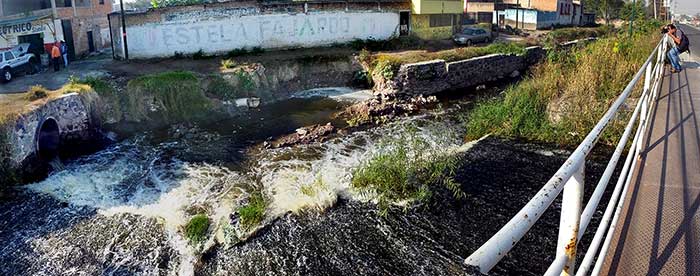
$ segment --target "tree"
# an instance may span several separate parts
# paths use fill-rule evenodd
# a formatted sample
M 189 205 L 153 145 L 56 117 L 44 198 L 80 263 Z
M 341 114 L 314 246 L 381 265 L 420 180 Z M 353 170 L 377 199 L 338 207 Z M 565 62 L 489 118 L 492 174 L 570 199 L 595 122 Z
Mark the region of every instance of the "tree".
M 600 18 L 604 18 L 606 23 L 606 24 L 610 24 L 610 20 L 613 19 L 619 18 L 619 14 L 620 10 L 625 4 L 623 0 L 587 0 L 584 4 L 585 11 L 595 13 Z

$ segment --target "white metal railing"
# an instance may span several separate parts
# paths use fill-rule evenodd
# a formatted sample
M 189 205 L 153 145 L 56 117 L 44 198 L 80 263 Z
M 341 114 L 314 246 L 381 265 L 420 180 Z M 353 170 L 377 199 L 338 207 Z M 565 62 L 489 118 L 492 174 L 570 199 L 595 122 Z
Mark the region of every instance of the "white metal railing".
M 538 192 L 513 218 L 485 243 L 465 260 L 466 265 L 478 268 L 481 273 L 488 273 L 515 245 L 523 237 L 563 190 L 563 197 L 557 248 L 555 258 L 544 275 L 573 275 L 576 264 L 576 252 L 578 242 L 583 235 L 600 201 L 608 183 L 614 172 L 618 162 L 630 139 L 630 135 L 637 121 L 637 127 L 619 177 L 600 224 L 587 251 L 575 275 L 580 276 L 586 275 L 590 269 L 597 253 L 597 260 L 590 275 L 599 274 L 621 211 L 633 171 L 638 159 L 633 157 L 638 156 L 642 148 L 643 135 L 646 131 L 652 107 L 658 95 L 664 70 L 665 55 L 669 39 L 664 36 L 628 85 L 600 120 L 554 175 Z M 642 77 L 644 77 L 644 87 L 639 101 L 609 162 L 591 197 L 582 211 L 583 198 L 585 159 L 596 144 L 604 129 L 610 123 Z

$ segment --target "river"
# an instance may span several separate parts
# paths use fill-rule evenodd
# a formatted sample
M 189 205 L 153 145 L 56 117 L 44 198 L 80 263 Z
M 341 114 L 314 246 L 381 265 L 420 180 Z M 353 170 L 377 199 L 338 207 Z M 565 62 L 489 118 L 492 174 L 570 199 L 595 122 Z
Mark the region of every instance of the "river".
M 382 125 L 333 136 L 323 142 L 276 149 L 259 146 L 263 140 L 295 131 L 297 127 L 328 122 L 344 127 L 344 122 L 332 118 L 332 114 L 349 104 L 346 99 L 307 96 L 264 107 L 242 118 L 221 120 L 201 125 L 175 125 L 170 128 L 136 133 L 93 154 L 65 161 L 65 169 L 51 174 L 45 180 L 16 188 L 10 198 L 0 201 L 0 275 L 462 275 L 466 273 L 462 261 L 511 217 L 546 181 L 564 160 L 566 151 L 551 147 L 493 138 L 465 144 L 462 122 L 474 97 L 447 97 L 438 107 Z M 409 134 L 429 142 L 427 151 L 448 152 L 461 156 L 456 178 L 468 196 L 455 200 L 446 189 L 437 187 L 428 203 L 393 206 L 385 216 L 380 215 L 372 195 L 356 191 L 350 185 L 353 170 L 385 148 L 384 143 Z M 552 260 L 560 206 L 556 203 L 535 228 L 493 272 L 500 275 L 540 275 Z M 245 241 L 238 241 L 232 214 L 255 190 L 261 190 L 270 202 L 261 228 Z M 205 212 L 212 222 L 207 241 L 193 247 L 184 237 L 183 227 L 192 215 Z M 605 167 L 594 160 L 587 167 L 587 192 Z M 301 191 L 311 184 L 313 192 Z

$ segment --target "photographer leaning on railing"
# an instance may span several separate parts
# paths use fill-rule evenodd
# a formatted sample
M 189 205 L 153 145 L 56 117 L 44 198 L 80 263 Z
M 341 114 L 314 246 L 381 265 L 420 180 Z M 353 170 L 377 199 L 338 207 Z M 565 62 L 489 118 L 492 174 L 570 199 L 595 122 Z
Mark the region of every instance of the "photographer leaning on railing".
M 668 53 L 668 57 L 671 63 L 672 67 L 671 72 L 673 73 L 680 72 L 682 69 L 680 64 L 680 60 L 679 55 L 684 52 L 689 50 L 689 41 L 687 37 L 682 30 L 677 29 L 674 24 L 669 24 L 663 28 L 661 32 L 669 35 L 669 36 L 673 41 L 673 46 Z

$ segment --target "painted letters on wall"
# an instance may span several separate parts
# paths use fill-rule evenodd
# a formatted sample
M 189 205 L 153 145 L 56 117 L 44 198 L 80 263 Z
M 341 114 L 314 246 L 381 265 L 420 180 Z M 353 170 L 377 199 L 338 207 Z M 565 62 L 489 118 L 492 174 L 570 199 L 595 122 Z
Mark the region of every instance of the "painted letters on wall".
M 359 38 L 387 39 L 398 31 L 399 14 L 391 12 L 328 12 L 325 13 L 249 15 L 234 17 L 189 21 L 169 21 L 128 27 L 128 43 L 130 58 L 140 58 L 172 56 L 175 52 L 184 53 L 193 53 L 202 50 L 207 53 L 222 53 L 233 49 L 258 47 L 265 48 L 283 48 L 316 46 L 347 42 Z

